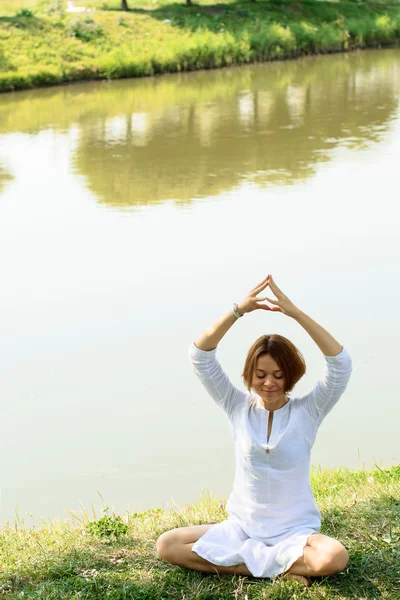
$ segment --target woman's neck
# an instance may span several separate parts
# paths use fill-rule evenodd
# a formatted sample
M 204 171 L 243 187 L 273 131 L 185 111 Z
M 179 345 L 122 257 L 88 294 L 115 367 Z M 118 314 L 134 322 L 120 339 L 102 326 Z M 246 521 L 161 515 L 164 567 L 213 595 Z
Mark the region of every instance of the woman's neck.
M 266 410 L 271 411 L 279 410 L 281 408 L 289 402 L 289 397 L 285 394 L 273 401 L 267 402 L 260 397 L 260 402 L 261 404 Z

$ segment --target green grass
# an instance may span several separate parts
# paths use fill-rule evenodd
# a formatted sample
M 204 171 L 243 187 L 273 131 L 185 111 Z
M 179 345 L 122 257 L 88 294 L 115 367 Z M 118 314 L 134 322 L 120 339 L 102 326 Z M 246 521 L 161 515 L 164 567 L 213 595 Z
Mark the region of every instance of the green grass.
M 398 600 L 400 596 L 400 466 L 385 470 L 376 468 L 372 471 L 318 470 L 312 473 L 313 490 L 323 518 L 322 532 L 341 540 L 349 550 L 350 560 L 345 572 L 325 578 L 315 579 L 311 588 L 302 588 L 298 583 L 254 579 L 235 576 L 220 576 L 197 573 L 166 564 L 155 554 L 155 541 L 161 533 L 172 528 L 220 521 L 227 517 L 222 502 L 205 494 L 200 502 L 169 513 L 156 509 L 139 514 L 125 515 L 123 521 L 110 515 L 90 521 L 87 514 L 66 523 L 53 522 L 39 529 L 25 530 L 22 525 L 9 526 L 0 531 L 0 593 L 9 600 L 25 599 L 48 600 L 127 600 L 265 600 L 319 599 L 362 600 L 376 598 Z
M 38 0 L 0 0 L 0 16 L 11 16 L 17 14 L 20 10 L 25 9 L 34 9 L 39 7 L 39 3 Z
M 128 13 L 118 10 L 119 0 L 81 0 L 88 5 L 103 6 L 108 9 L 79 14 L 64 13 L 62 0 L 42 0 L 35 5 L 30 0 L 0 1 L 0 76 L 0 92 L 79 80 L 145 76 L 162 73 L 222 67 L 229 65 L 378 46 L 396 43 L 400 38 L 400 2 L 377 3 L 360 1 L 324 2 L 313 0 L 274 0 L 253 2 L 243 1 L 187 6 L 182 3 L 172 4 L 162 0 L 150 4 L 130 1 L 132 8 Z

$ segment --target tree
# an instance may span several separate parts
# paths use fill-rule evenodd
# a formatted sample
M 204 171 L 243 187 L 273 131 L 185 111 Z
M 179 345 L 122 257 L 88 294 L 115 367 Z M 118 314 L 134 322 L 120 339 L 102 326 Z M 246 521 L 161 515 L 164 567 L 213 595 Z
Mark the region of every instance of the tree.
M 127 0 L 122 0 L 122 10 L 127 11 L 129 10 L 128 3 L 127 5 Z

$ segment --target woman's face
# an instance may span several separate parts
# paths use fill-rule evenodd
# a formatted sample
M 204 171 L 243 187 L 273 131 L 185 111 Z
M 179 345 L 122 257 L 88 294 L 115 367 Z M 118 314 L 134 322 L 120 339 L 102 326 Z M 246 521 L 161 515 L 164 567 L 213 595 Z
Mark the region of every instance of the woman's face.
M 285 382 L 283 373 L 279 366 L 270 355 L 263 355 L 258 357 L 255 370 L 253 374 L 252 387 L 265 403 L 271 405 L 280 400 L 285 393 Z

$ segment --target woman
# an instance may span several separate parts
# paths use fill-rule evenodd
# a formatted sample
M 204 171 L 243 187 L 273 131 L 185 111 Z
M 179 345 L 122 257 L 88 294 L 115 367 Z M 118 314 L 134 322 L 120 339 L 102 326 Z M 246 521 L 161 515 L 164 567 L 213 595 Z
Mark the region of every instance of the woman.
M 320 533 L 320 514 L 314 500 L 309 480 L 310 453 L 318 427 L 345 390 L 351 373 L 351 360 L 347 352 L 329 333 L 293 304 L 269 275 L 238 304 L 195 341 L 190 348 L 190 356 L 196 373 L 209 393 L 228 415 L 235 445 L 236 467 L 234 487 L 227 504 L 228 519 L 220 523 L 180 528 L 162 534 L 156 543 L 159 556 L 170 563 L 198 571 L 272 578 L 284 573 L 285 578 L 298 580 L 310 586 L 309 576 L 323 576 L 342 571 L 348 562 L 348 553 L 340 542 Z M 243 373 L 248 392 L 241 391 L 231 383 L 216 359 L 216 346 L 238 318 L 257 309 L 279 311 L 297 321 L 312 338 L 325 356 L 326 366 L 324 376 L 305 397 L 288 397 L 290 391 L 305 372 L 305 363 L 302 355 L 290 341 L 280 335 L 265 335 L 255 341 L 248 354 Z M 277 299 L 258 296 L 268 285 Z

